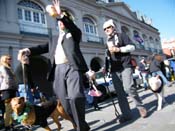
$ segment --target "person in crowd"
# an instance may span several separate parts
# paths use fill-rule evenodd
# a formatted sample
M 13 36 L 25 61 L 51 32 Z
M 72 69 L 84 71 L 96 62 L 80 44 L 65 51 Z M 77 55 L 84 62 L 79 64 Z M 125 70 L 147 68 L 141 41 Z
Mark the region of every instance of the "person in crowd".
M 164 60 L 165 70 L 165 75 L 168 81 L 171 81 L 171 75 L 170 62 L 168 60 Z
M 134 82 L 137 88 L 141 88 L 142 81 L 142 77 L 141 72 L 139 69 L 139 66 L 136 66 L 134 70 L 134 72 L 133 76 Z
M 76 26 L 72 20 L 70 15 L 66 10 L 64 11 L 60 9 L 60 1 L 58 0 L 54 0 L 53 2 L 52 9 L 54 9 L 57 15 L 57 19 L 59 28 L 59 37 L 57 38 L 53 38 L 51 42 L 44 45 L 37 45 L 39 46 L 29 48 L 21 49 L 18 54 L 18 59 L 21 60 L 22 55 L 26 52 L 27 52 L 31 55 L 38 55 L 40 54 L 49 52 L 49 54 L 52 66 L 51 70 L 48 77 L 48 80 L 53 81 L 53 85 L 54 93 L 56 94 L 57 98 L 59 98 L 65 110 L 70 116 L 73 120 L 77 126 L 77 131 L 89 131 L 90 129 L 89 125 L 88 124 L 85 120 L 85 100 L 84 87 L 82 77 L 88 70 L 88 68 L 84 58 L 80 49 L 80 45 L 79 45 L 81 38 L 81 34 L 82 36 L 81 30 Z
M 131 57 L 130 52 L 135 50 L 135 47 L 127 35 L 123 33 L 118 33 L 116 30 L 116 26 L 113 20 L 111 19 L 106 21 L 103 25 L 103 27 L 104 31 L 107 36 L 106 53 L 106 59 L 105 70 L 111 73 L 114 86 L 115 89 L 117 93 L 119 104 L 122 114 L 121 118 L 119 119 L 120 123 L 122 123 L 128 121 L 132 119 L 132 114 L 127 100 L 126 93 L 132 98 L 140 114 L 143 118 L 147 116 L 147 111 L 143 106 L 140 98 L 138 95 L 137 90 L 133 81 L 133 70 L 131 67 Z
M 171 76 L 171 80 L 174 81 L 175 79 L 175 60 L 171 60 L 170 63 L 171 73 L 172 71 Z
M 96 73 L 92 70 L 88 70 L 90 71 L 86 72 L 87 78 L 88 76 L 89 84 L 89 90 L 94 90 L 94 85 L 97 90 L 97 84 L 95 74 Z M 94 106 L 94 110 L 100 110 L 101 109 L 98 105 L 99 98 L 97 97 L 100 97 L 96 95 L 92 95 L 93 99 L 93 101 L 92 105 Z
M 149 67 L 149 71 L 153 77 L 154 76 L 158 75 L 162 78 L 164 85 L 166 85 L 168 87 L 172 85 L 170 81 L 168 81 L 164 74 L 162 70 L 164 68 L 162 66 L 163 60 L 162 56 L 155 54 L 154 54 L 150 56 L 149 59 L 149 63 L 150 63 Z
M 4 102 L 1 98 L 1 91 L 0 93 L 0 113 L 1 111 L 0 116 L 0 128 L 1 130 L 4 126 L 4 117 L 3 119 L 5 111 L 5 106 Z
M 32 103 L 30 104 L 34 104 L 34 100 L 33 93 L 35 89 L 35 87 L 34 83 L 32 79 L 31 71 L 29 63 L 29 59 L 28 54 L 24 54 L 21 59 L 21 61 L 17 67 L 15 71 L 15 73 L 18 83 L 19 86 L 18 91 L 18 96 L 23 97 L 27 100 L 25 101 Z
M 8 131 L 15 130 L 13 126 L 12 111 L 10 102 L 13 97 L 16 97 L 16 92 L 17 94 L 18 87 L 17 83 L 16 78 L 12 69 L 11 64 L 12 59 L 10 55 L 2 55 L 0 59 L 0 85 L 1 99 L 4 101 L 5 105 L 5 109 L 4 120 L 5 130 Z
M 139 69 L 141 72 L 142 79 L 143 81 L 145 91 L 146 90 L 148 89 L 148 80 L 147 82 L 148 76 L 148 71 L 149 67 L 147 65 L 145 58 L 144 59 L 143 57 L 139 63 Z
M 134 74 L 138 76 L 139 79 L 142 79 L 141 71 L 139 70 L 139 66 L 136 66 L 134 72 Z

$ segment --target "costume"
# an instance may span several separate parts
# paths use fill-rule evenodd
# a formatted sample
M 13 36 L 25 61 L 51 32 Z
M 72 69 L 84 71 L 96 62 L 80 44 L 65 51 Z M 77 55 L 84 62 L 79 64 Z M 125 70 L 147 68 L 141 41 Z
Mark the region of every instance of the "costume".
M 81 37 L 81 32 L 79 28 L 66 16 L 64 15 L 63 17 L 59 19 L 63 23 L 66 28 L 66 30 L 61 32 L 61 30 L 58 38 L 53 38 L 52 42 L 48 44 L 42 45 L 40 45 L 36 47 L 29 48 L 31 52 L 31 55 L 35 55 L 49 52 L 49 54 L 52 66 L 48 76 L 48 80 L 53 81 L 53 86 L 54 92 L 56 95 L 60 100 L 65 110 L 72 118 L 75 122 L 77 126 L 77 131 L 87 131 L 90 129 L 88 125 L 85 120 L 85 104 L 84 87 L 82 79 L 82 76 L 88 69 L 82 54 L 80 50 L 79 44 Z M 66 56 L 66 61 L 61 61 L 60 63 L 61 58 L 57 59 L 56 58 L 55 54 L 57 54 L 58 53 L 58 57 L 59 57 L 59 53 L 61 54 L 61 52 L 60 52 L 56 52 L 57 48 L 59 51 L 61 47 L 65 58 Z M 56 64 L 56 62 L 58 63 L 60 64 Z

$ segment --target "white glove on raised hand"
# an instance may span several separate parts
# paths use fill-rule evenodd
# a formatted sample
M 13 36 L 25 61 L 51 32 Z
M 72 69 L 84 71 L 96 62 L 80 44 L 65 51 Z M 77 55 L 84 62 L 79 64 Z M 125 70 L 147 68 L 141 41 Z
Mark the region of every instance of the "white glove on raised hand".
M 17 59 L 18 60 L 23 63 L 24 57 L 25 56 L 29 56 L 31 53 L 29 49 L 28 48 L 24 48 L 24 49 L 19 50 L 18 54 Z

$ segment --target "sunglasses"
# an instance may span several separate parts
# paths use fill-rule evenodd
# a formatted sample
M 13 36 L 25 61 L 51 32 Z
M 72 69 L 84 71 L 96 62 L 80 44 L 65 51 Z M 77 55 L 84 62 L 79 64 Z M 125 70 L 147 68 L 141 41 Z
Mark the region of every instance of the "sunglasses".
M 104 32 L 105 31 L 108 29 L 112 28 L 112 26 L 107 26 L 109 27 L 104 28 Z
M 12 58 L 7 58 L 7 60 L 12 60 Z

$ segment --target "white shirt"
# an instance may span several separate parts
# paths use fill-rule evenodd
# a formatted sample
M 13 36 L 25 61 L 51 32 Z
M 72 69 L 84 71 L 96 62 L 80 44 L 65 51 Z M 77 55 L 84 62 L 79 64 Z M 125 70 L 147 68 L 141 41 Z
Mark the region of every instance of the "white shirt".
M 68 61 L 68 60 L 64 52 L 62 45 L 63 38 L 65 34 L 65 32 L 64 31 L 60 31 L 59 38 L 58 39 L 57 46 L 55 52 L 55 64 L 61 64 L 69 62 Z

